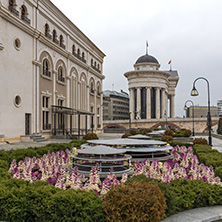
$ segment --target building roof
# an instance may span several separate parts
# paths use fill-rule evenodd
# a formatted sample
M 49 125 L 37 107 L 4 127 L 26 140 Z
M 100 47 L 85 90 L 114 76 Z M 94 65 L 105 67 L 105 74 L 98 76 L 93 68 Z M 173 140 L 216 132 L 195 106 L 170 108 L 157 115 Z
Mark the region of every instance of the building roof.
M 154 63 L 159 64 L 158 60 L 154 57 L 150 55 L 146 54 L 142 56 L 137 59 L 136 64 L 141 63 Z
M 178 72 L 175 70 L 167 70 L 164 72 L 168 72 L 170 75 L 170 77 L 178 77 Z
M 105 90 L 103 93 L 103 96 L 116 96 L 125 98 L 129 99 L 129 95 L 125 92 L 121 90 L 121 92 L 113 91 L 109 90 Z

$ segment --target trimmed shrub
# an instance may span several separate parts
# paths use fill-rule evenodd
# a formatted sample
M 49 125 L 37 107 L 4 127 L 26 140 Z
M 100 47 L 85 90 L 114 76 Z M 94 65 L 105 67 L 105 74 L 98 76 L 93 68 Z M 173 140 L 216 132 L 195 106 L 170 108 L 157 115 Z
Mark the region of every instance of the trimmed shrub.
M 163 135 L 161 139 L 161 140 L 166 142 L 173 141 L 173 137 L 172 136 L 164 135 Z
M 112 221 L 136 222 L 142 221 L 140 222 L 147 221 L 158 222 L 162 220 L 165 216 L 166 203 L 165 198 L 163 193 L 156 184 L 141 182 L 134 182 L 126 184 L 121 184 L 111 188 L 111 190 L 104 196 L 104 200 L 103 202 L 104 206 L 104 210 L 106 214 L 106 221 Z
M 166 129 L 168 130 L 165 130 L 164 134 L 168 136 L 169 136 L 173 137 L 174 133 L 174 131 L 170 129 Z
M 194 146 L 196 144 L 200 144 L 207 145 L 208 143 L 206 139 L 204 138 L 195 138 L 193 141 Z
M 187 148 L 191 146 L 191 144 L 178 141 L 169 141 L 169 144 L 174 147 L 178 145 L 179 146 L 186 146 Z
M 96 133 L 88 133 L 83 136 L 83 140 L 95 140 L 99 139 Z
M 178 197 L 174 191 L 170 189 L 170 183 L 164 183 L 155 179 L 151 178 L 147 178 L 145 175 L 141 174 L 141 175 L 134 176 L 130 178 L 125 182 L 127 183 L 131 183 L 135 181 L 140 182 L 145 182 L 149 183 L 150 182 L 154 184 L 157 184 L 161 191 L 163 192 L 166 199 L 167 208 L 165 212 L 166 216 L 169 216 L 174 214 L 178 212 L 177 204 L 178 198 Z
M 130 129 L 130 132 L 128 132 L 132 135 L 136 135 L 137 131 L 136 129 Z
M 184 137 L 190 137 L 192 133 L 191 130 L 186 129 L 183 133 Z
M 218 185 L 214 184 L 213 185 L 205 182 L 201 180 L 194 180 L 180 179 L 182 180 L 177 180 L 171 181 L 170 186 L 171 184 L 171 190 L 172 190 L 178 195 L 177 204 L 176 202 L 179 212 L 190 209 L 209 206 L 220 205 L 222 204 L 222 187 Z
M 129 138 L 127 137 L 132 136 L 132 134 L 128 133 L 124 133 L 126 134 L 123 134 L 121 138 Z
M 222 180 L 222 166 L 218 166 L 220 167 L 215 167 L 217 168 L 213 171 L 215 171 L 215 175 L 221 178 Z
M 20 180 L 11 179 L 9 184 L 5 184 L 5 186 L 1 186 L 0 195 L 0 210 L 1 214 L 0 216 L 0 220 L 9 221 L 78 221 L 104 221 L 104 214 L 102 206 L 102 202 L 95 192 L 91 192 L 70 190 L 66 191 L 50 186 L 46 183 L 42 182 L 36 182 L 32 184 L 28 183 L 24 181 Z
M 218 127 L 217 132 L 218 134 L 222 134 L 222 118 L 220 116 L 218 123 Z
M 152 132 L 152 130 L 148 128 L 147 129 L 143 128 L 145 129 L 140 129 L 136 131 L 136 134 L 140 134 L 145 135 L 148 133 Z

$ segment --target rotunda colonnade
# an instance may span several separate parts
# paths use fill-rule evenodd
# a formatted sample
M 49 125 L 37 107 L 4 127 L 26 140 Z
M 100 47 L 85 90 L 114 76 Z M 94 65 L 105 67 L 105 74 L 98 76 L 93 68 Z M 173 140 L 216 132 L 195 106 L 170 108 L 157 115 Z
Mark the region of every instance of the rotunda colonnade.
M 175 117 L 175 90 L 177 83 L 179 79 L 177 72 L 172 70 L 166 71 L 160 71 L 159 69 L 160 65 L 156 58 L 147 54 L 138 59 L 134 65 L 134 70 L 125 73 L 124 75 L 128 80 L 129 91 L 130 101 L 129 107 L 130 112 L 131 120 L 136 119 L 159 119 L 168 117 L 173 118 Z

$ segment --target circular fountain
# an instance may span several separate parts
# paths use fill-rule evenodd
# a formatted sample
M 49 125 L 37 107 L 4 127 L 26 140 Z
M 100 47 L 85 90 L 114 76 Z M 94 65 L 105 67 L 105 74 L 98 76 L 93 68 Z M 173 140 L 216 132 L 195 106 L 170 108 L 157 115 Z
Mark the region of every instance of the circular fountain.
M 99 140 L 88 140 L 86 144 L 81 145 L 82 148 L 88 149 L 90 148 L 94 148 L 99 145 L 107 146 L 126 153 L 132 156 L 132 161 L 145 161 L 143 160 L 148 159 L 151 161 L 157 160 L 160 161 L 166 161 L 169 159 L 173 158 L 173 155 L 169 152 L 174 148 L 171 146 L 167 145 L 167 143 L 162 141 L 149 140 L 135 139 L 125 139 L 121 139 Z
M 112 167 L 112 173 L 114 173 L 117 177 L 121 177 L 123 173 L 128 173 L 126 174 L 131 175 L 133 174 L 133 170 L 130 166 L 130 161 L 132 157 L 129 155 L 124 153 L 126 152 L 126 151 L 113 148 L 101 145 L 97 145 L 93 146 L 88 145 L 86 146 L 81 146 L 86 149 L 83 149 L 77 150 L 77 154 L 70 155 L 73 159 L 73 169 L 76 165 L 78 167 L 78 171 L 82 174 L 84 174 L 87 176 L 91 175 L 90 174 L 91 168 L 97 166 L 99 170 L 100 179 L 101 178 L 105 178 L 109 173 L 110 175 L 110 170 Z

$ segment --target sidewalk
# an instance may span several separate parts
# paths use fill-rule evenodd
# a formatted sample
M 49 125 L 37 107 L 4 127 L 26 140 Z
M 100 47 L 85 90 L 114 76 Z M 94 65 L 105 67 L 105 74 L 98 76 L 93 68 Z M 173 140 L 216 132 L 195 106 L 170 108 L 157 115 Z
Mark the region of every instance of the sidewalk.
M 211 206 L 213 207 L 208 207 L 198 208 L 182 212 L 171 216 L 162 221 L 163 222 L 214 222 L 222 222 L 222 206 Z
M 19 142 L 7 144 L 7 143 L 0 144 L 0 151 L 6 150 L 4 151 L 15 149 L 22 149 L 32 147 L 41 147 L 46 145 L 50 143 L 68 143 L 72 140 L 68 139 L 49 139 L 49 140 L 41 142 Z M 104 133 L 99 133 L 101 134 L 97 134 L 100 140 L 101 139 L 108 139 L 121 138 L 122 134 Z

